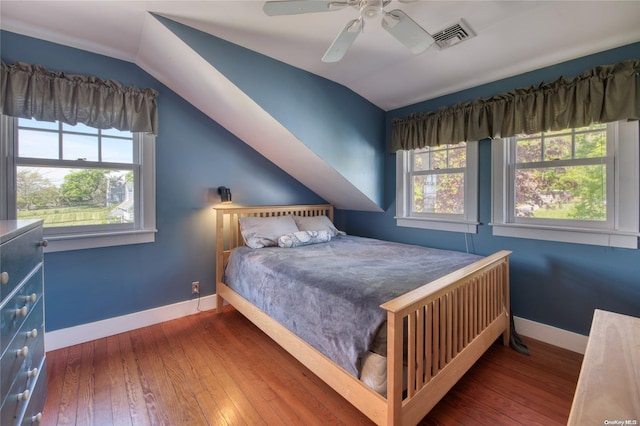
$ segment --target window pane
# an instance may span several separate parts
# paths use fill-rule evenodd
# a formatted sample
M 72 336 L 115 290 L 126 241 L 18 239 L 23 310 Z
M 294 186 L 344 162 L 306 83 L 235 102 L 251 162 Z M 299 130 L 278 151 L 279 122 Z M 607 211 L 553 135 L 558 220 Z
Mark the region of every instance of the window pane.
M 60 128 L 58 122 L 54 122 L 38 121 L 34 119 L 30 119 L 18 118 L 18 127 L 26 127 L 42 129 L 57 130 Z
M 572 139 L 571 135 L 565 135 L 563 136 L 558 136 L 545 138 L 544 155 L 543 160 L 546 161 L 561 160 L 572 159 Z
M 444 169 L 448 168 L 447 157 L 447 150 L 443 148 L 431 149 L 431 165 L 430 170 L 437 170 Z
M 420 149 L 414 151 L 412 158 L 413 158 L 413 170 L 420 171 L 429 170 L 429 160 L 430 154 L 428 150 L 424 149 Z
M 102 140 L 102 161 L 107 162 L 125 163 L 132 164 L 133 162 L 133 139 L 118 139 L 103 137 Z
M 413 181 L 413 211 L 417 213 L 460 214 L 464 213 L 464 173 L 452 173 L 450 174 L 444 174 L 421 176 L 414 176 Z
M 129 131 L 124 131 L 118 130 L 114 128 L 109 128 L 111 129 L 103 129 L 101 132 L 102 135 L 107 136 L 119 137 L 126 138 L 131 138 L 133 134 Z
M 466 167 L 466 147 L 462 143 L 460 148 L 454 148 L 449 150 L 449 168 L 462 168 Z
M 515 216 L 548 219 L 564 219 L 606 221 L 606 165 L 588 165 L 586 166 L 556 167 L 517 170 L 515 174 Z
M 63 132 L 69 131 L 72 132 L 77 132 L 86 133 L 94 135 L 98 135 L 98 129 L 91 127 L 81 123 L 74 125 L 64 123 L 63 122 L 62 127 Z
M 88 161 L 99 161 L 98 150 L 98 139 L 97 134 L 95 137 L 87 135 L 79 135 L 63 133 L 63 159 L 68 160 L 78 160 L 80 159 Z
M 18 156 L 23 157 L 50 159 L 58 159 L 59 155 L 58 134 L 56 133 L 19 129 L 19 133 L 18 138 L 19 142 L 18 147 Z
M 606 156 L 606 130 L 587 133 L 581 133 L 576 135 L 575 158 L 597 158 Z
M 134 223 L 134 201 L 133 172 L 129 170 L 75 169 L 48 167 L 26 167 L 18 166 L 17 171 L 17 215 L 18 219 L 43 218 L 45 227 L 52 227 L 117 223 Z
M 542 157 L 542 142 L 540 138 L 530 139 L 518 140 L 516 146 L 516 163 L 523 163 L 540 161 Z

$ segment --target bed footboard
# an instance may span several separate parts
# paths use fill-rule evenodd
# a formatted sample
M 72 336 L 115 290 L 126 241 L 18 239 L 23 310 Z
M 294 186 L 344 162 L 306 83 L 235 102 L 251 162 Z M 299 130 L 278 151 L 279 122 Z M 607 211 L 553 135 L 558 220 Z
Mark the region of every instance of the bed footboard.
M 437 403 L 501 334 L 506 345 L 509 341 L 509 276 L 508 251 L 501 251 L 420 288 L 381 305 L 387 312 L 388 342 L 387 355 L 388 425 L 417 424 Z M 406 385 L 406 393 L 403 397 L 403 390 Z
M 400 425 L 415 425 L 424 417 L 496 340 L 502 333 L 505 344 L 509 344 L 509 251 L 501 251 L 381 305 L 387 312 L 387 395 L 386 399 L 352 376 L 301 339 L 237 294 L 222 282 L 223 270 L 232 249 L 243 244 L 238 223 L 240 216 L 276 216 L 292 214 L 307 216 L 325 215 L 333 220 L 333 207 L 329 205 L 295 206 L 217 208 L 216 261 L 217 309 L 220 314 L 225 299 L 347 400 L 377 424 Z

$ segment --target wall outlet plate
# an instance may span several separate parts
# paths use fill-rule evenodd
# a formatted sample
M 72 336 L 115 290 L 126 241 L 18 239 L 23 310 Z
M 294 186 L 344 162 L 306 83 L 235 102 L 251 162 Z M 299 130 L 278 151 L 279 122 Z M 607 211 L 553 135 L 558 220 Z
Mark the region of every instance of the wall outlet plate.
M 192 290 L 192 294 L 199 294 L 200 290 L 200 285 L 199 281 L 193 281 L 191 285 Z

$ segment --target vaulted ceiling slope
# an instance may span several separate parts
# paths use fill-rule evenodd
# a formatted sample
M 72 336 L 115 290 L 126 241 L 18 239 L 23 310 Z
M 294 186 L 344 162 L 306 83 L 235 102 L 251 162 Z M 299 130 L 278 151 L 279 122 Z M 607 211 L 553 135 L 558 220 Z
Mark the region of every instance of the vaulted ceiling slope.
M 327 201 L 342 209 L 372 211 L 382 211 L 378 204 L 303 143 L 290 131 L 166 26 L 170 21 L 162 22 L 150 14 L 145 21 L 138 55 L 135 62 L 139 66 L 259 152 Z M 186 35 L 190 29 L 181 28 Z M 259 71 L 259 67 L 251 67 L 255 71 Z M 211 37 L 208 42 L 216 42 Z

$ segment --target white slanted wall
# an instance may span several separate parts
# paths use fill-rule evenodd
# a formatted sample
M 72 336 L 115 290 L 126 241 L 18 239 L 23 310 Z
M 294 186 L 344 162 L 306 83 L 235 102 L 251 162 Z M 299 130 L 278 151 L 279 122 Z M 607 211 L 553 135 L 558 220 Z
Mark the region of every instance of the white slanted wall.
M 363 165 L 348 165 L 347 173 L 341 172 L 313 149 L 304 142 L 231 81 L 165 25 L 166 21 L 149 14 L 146 19 L 136 64 L 257 151 L 327 201 L 340 209 L 368 211 L 381 211 L 381 193 L 383 173 L 382 159 L 366 158 L 379 156 L 380 149 L 363 149 L 360 158 Z M 371 139 L 380 139 L 365 143 L 384 144 L 384 113 L 380 110 L 380 120 L 371 127 L 378 128 Z M 220 40 L 185 27 L 187 31 L 195 31 L 197 36 Z M 332 141 L 341 149 L 345 146 L 344 141 Z M 338 150 L 333 158 L 345 158 Z M 260 73 L 260 69 L 255 68 L 253 72 Z M 295 106 L 291 106 L 292 110 L 300 110 Z M 322 123 L 324 127 L 332 123 Z M 369 164 L 368 171 L 364 164 Z

